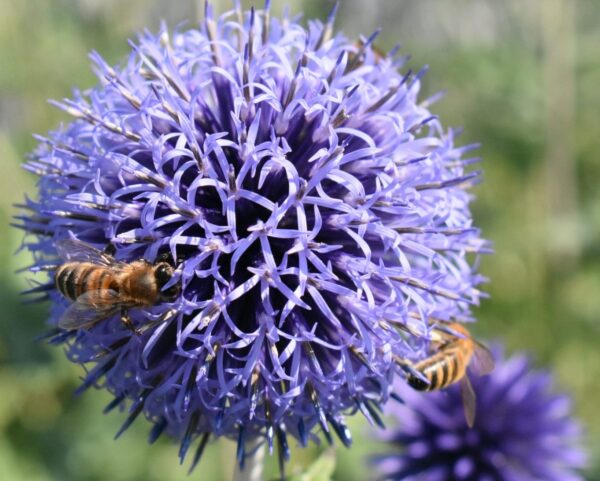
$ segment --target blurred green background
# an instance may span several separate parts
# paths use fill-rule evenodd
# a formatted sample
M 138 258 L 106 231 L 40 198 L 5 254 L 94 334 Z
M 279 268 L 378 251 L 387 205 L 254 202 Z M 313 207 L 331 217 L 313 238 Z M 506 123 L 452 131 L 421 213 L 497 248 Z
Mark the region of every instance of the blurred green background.
M 481 338 L 504 338 L 510 350 L 530 349 L 539 364 L 555 371 L 560 388 L 571 393 L 586 431 L 591 463 L 586 479 L 600 481 L 600 351 L 600 91 L 600 2 L 593 0 L 526 0 L 384 1 L 342 0 L 337 26 L 351 38 L 384 27 L 378 45 L 387 49 L 400 40 L 405 52 L 414 54 L 410 67 L 431 66 L 424 82 L 423 98 L 445 88 L 449 92 L 433 109 L 447 126 L 464 126 L 463 143 L 480 141 L 486 181 L 475 189 L 474 215 L 485 236 L 494 242 L 496 254 L 483 259 L 482 272 L 492 280 L 485 288 L 492 296 L 476 311 L 480 321 L 475 330 Z M 210 446 L 196 473 L 187 478 L 185 467 L 178 467 L 176 446 L 165 439 L 151 447 L 146 444 L 148 425 L 140 420 L 117 442 L 112 440 L 125 415 L 117 413 L 104 416 L 100 412 L 110 398 L 105 392 L 89 392 L 75 400 L 71 394 L 79 383 L 80 369 L 67 363 L 61 350 L 31 341 L 44 329 L 45 305 L 24 305 L 17 293 L 27 286 L 26 277 L 13 272 L 28 263 L 27 254 L 15 254 L 24 236 L 8 225 L 16 211 L 12 204 L 35 192 L 34 179 L 18 166 L 35 145 L 31 133 L 44 133 L 68 118 L 45 101 L 69 96 L 72 87 L 89 87 L 95 83 L 86 53 L 95 49 L 114 64 L 128 52 L 127 39 L 146 26 L 155 32 L 162 18 L 172 27 L 185 20 L 193 24 L 200 8 L 197 0 L 0 0 L 0 158 L 7 169 L 0 177 L 0 221 L 3 233 L 0 245 L 0 416 L 0 479 L 13 481 L 80 480 L 98 481 L 230 479 L 233 466 L 233 443 L 221 441 Z M 357 418 L 351 422 L 356 441 L 352 450 L 338 449 L 336 481 L 363 481 L 372 477 L 362 462 L 362 455 L 380 448 L 368 433 L 366 423 Z M 286 1 L 292 12 L 323 18 L 332 3 L 317 0 L 295 1 Z M 294 451 L 290 470 L 297 471 L 319 452 L 318 448 Z M 215 2 L 217 11 L 229 9 L 229 2 Z M 280 12 L 284 1 L 274 0 L 274 11 Z M 268 469 L 274 474 L 275 463 L 270 459 Z

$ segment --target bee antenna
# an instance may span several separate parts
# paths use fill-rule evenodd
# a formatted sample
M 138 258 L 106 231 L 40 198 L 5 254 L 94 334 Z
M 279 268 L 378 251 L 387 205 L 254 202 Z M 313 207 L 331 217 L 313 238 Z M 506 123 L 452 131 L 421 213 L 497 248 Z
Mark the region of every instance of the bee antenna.
M 156 258 L 156 262 L 165 262 L 172 266 L 172 267 L 176 267 L 175 262 L 173 256 L 170 252 L 166 252 L 161 254 Z

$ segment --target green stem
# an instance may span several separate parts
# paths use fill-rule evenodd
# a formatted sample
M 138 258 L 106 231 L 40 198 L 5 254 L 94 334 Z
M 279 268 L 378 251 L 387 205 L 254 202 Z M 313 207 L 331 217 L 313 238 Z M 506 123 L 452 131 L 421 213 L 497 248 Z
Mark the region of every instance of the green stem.
M 261 443 L 261 439 L 257 437 L 258 438 L 250 439 L 246 442 L 245 449 L 245 457 L 244 468 L 240 469 L 238 462 L 236 465 L 233 480 L 236 481 L 263 481 L 263 471 L 265 452 L 265 448 L 264 443 Z

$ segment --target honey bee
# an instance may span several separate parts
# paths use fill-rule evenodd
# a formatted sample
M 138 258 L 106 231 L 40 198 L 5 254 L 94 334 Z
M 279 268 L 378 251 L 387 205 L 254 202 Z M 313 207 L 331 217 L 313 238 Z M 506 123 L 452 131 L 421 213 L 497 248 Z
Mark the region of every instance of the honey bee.
M 116 260 L 108 251 L 101 251 L 80 241 L 69 239 L 57 243 L 58 254 L 65 262 L 56 269 L 54 279 L 56 287 L 63 296 L 73 302 L 66 310 L 57 323 L 60 328 L 68 330 L 89 327 L 119 312 L 121 321 L 131 330 L 139 334 L 128 315 L 128 310 L 132 308 L 140 308 L 152 306 L 160 302 L 173 301 L 181 291 L 178 284 L 162 289 L 173 277 L 174 267 L 167 262 L 160 261 L 152 263 L 142 259 L 128 263 Z
M 366 45 L 362 40 L 359 40 L 354 43 L 354 47 L 358 50 L 355 52 L 348 52 L 348 60 L 346 70 L 348 72 L 355 70 L 360 67 L 364 64 L 364 60 Z M 386 53 L 380 48 L 370 43 L 370 47 L 373 52 L 376 62 L 380 61 L 386 57 Z
M 475 393 L 467 375 L 467 367 L 478 375 L 485 375 L 490 373 L 494 367 L 493 357 L 488 349 L 482 344 L 472 338 L 469 332 L 461 323 L 450 323 L 446 325 L 454 334 L 436 329 L 432 333 L 432 344 L 434 351 L 430 356 L 414 364 L 413 369 L 430 382 L 428 382 L 414 374 L 408 373 L 407 382 L 413 388 L 420 391 L 430 391 L 444 388 L 456 382 L 460 382 L 466 420 L 469 427 L 473 426 L 475 416 L 476 402 Z

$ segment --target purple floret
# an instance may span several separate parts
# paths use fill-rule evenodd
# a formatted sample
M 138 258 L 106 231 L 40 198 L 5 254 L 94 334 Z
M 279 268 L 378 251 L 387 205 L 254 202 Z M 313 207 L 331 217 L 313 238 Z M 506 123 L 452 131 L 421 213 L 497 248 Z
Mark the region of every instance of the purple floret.
M 453 131 L 446 131 L 418 97 L 420 74 L 402 73 L 403 59 L 377 53 L 371 46 L 374 36 L 354 42 L 332 33 L 333 13 L 325 23 L 311 21 L 306 28 L 290 18 L 272 19 L 267 10 L 242 14 L 239 8 L 215 19 L 209 8 L 200 29 L 142 34 L 125 64 L 111 68 L 96 54 L 91 54 L 101 84 L 58 104 L 75 120 L 44 138 L 25 167 L 40 176 L 38 200 L 28 200 L 20 225 L 32 235 L 25 244 L 37 260 L 34 271 L 56 262 L 56 242 L 71 236 L 101 249 L 112 243 L 119 261 L 149 260 L 170 252 L 177 265 L 174 281 L 182 284 L 181 296 L 173 302 L 131 311 L 132 321 L 144 332 L 138 336 L 127 330 L 116 315 L 88 329 L 56 333 L 51 341 L 65 344 L 70 360 L 89 366 L 82 389 L 99 385 L 116 395 L 107 409 L 128 406 L 127 426 L 142 412 L 153 424 L 151 441 L 165 431 L 181 440 L 181 458 L 197 437 L 201 450 L 210 435 L 235 438 L 242 447 L 247 436 L 263 436 L 271 449 L 278 442 L 282 459 L 287 456 L 286 432 L 306 444 L 320 428 L 329 440 L 334 432 L 346 446 L 352 442 L 343 416 L 358 411 L 377 422 L 379 405 L 387 399 L 397 361 L 424 355 L 430 319 L 470 321 L 470 306 L 479 302 L 477 256 L 489 248 L 472 223 L 467 189 L 479 176 L 465 167 L 474 161 L 464 155 L 475 146 L 455 147 Z M 50 284 L 36 289 L 52 300 L 51 324 L 55 325 L 68 304 Z

